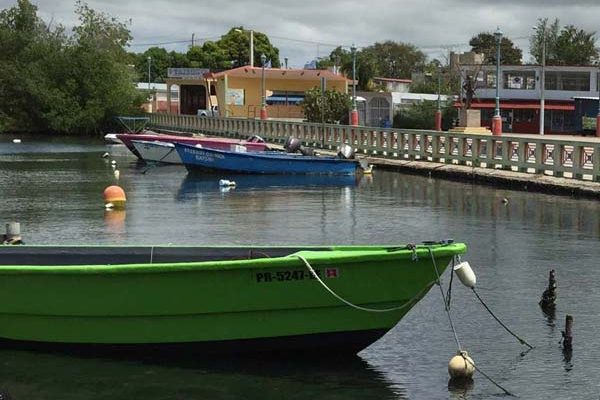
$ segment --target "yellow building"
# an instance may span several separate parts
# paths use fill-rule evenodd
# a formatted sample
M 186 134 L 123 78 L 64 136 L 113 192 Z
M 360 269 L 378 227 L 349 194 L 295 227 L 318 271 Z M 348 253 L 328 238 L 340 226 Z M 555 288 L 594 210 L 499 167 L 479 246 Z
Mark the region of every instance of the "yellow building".
M 323 78 L 327 90 L 335 90 L 347 94 L 348 78 L 326 70 L 282 69 L 276 68 L 264 68 L 264 93 L 268 117 L 287 119 L 305 117 L 299 103 L 303 100 L 305 91 L 321 86 Z M 263 67 L 242 66 L 231 70 L 205 75 L 205 79 L 214 82 L 216 89 L 216 95 L 219 106 L 219 112 L 221 116 L 250 118 L 259 118 L 262 101 Z

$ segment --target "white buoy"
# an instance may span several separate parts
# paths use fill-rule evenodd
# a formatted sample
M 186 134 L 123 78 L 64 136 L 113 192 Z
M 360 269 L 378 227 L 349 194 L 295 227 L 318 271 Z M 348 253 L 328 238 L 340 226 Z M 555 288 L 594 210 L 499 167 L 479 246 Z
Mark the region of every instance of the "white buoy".
M 502 204 L 508 204 L 508 202 L 509 202 L 507 198 L 504 198 L 501 200 Z
M 105 152 L 102 156 L 102 158 L 107 158 L 111 155 L 107 152 Z
M 452 379 L 471 379 L 475 371 L 474 362 L 471 358 L 466 351 L 459 351 L 455 356 L 450 359 L 448 366 L 448 370 L 449 374 Z
M 476 284 L 476 276 L 473 271 L 468 262 L 464 261 L 454 266 L 454 271 L 460 280 L 462 284 L 469 288 L 474 289 Z
M 231 181 L 223 179 L 219 180 L 219 186 L 224 187 L 229 187 L 236 186 L 236 182 L 235 181 Z
M 114 208 L 114 204 L 110 202 L 106 203 L 105 204 L 105 209 L 110 210 Z
M 112 165 L 116 165 L 117 164 L 115 160 L 112 160 L 111 163 Z
M 21 143 L 21 139 L 13 139 L 13 143 L 17 144 L 20 143 Z
M 115 170 L 114 173 L 115 178 L 118 179 L 119 179 L 120 173 L 120 171 L 119 170 Z

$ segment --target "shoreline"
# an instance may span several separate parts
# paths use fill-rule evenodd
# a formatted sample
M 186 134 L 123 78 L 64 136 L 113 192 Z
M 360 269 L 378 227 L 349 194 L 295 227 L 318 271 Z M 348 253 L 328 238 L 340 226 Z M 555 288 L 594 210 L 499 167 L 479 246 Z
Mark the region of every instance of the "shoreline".
M 397 160 L 374 157 L 366 157 L 367 162 L 374 165 L 375 174 L 377 169 L 400 172 L 465 182 L 472 182 L 488 186 L 504 187 L 512 190 L 527 191 L 532 191 L 550 194 L 600 199 L 600 183 L 591 181 L 585 181 L 548 175 L 525 173 L 507 170 L 475 167 L 453 164 L 447 164 L 428 161 Z

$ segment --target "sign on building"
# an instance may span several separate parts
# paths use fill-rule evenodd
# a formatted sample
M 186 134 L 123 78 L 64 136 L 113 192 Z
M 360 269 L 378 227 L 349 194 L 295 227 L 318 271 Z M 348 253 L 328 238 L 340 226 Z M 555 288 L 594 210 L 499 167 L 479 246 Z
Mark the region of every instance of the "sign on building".
M 227 88 L 226 99 L 226 104 L 230 105 L 243 106 L 244 104 L 244 99 L 245 95 L 244 93 L 244 89 Z
M 185 79 L 203 79 L 204 74 L 208 73 L 210 70 L 206 68 L 168 68 L 167 75 L 168 73 L 168 78 Z

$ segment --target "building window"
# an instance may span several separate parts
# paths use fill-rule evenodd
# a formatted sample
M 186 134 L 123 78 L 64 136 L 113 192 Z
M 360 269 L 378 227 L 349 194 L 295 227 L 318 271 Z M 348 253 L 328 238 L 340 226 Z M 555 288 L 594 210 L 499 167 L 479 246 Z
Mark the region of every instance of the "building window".
M 549 71 L 545 73 L 545 90 L 578 91 L 590 91 L 590 72 L 578 72 L 556 71 Z
M 304 99 L 304 92 L 296 91 L 280 91 L 274 90 L 272 95 L 266 98 L 267 105 L 285 105 L 283 106 L 299 105 Z
M 473 79 L 473 82 L 475 89 L 486 89 L 495 88 L 496 77 L 495 76 L 495 72 L 489 71 L 480 70 L 478 71 L 465 71 L 465 75 L 463 81 L 463 86 L 466 82 L 468 77 L 472 77 L 470 78 Z
M 503 73 L 504 89 L 531 90 L 535 89 L 535 71 L 507 71 Z
M 535 115 L 534 114 L 534 110 L 528 109 L 514 109 L 513 112 L 513 122 L 522 123 L 529 123 L 534 122 Z
M 386 98 L 380 97 L 373 97 L 369 102 L 369 113 L 370 111 L 369 125 L 374 126 L 380 126 L 385 119 L 389 120 L 390 116 L 390 102 Z

